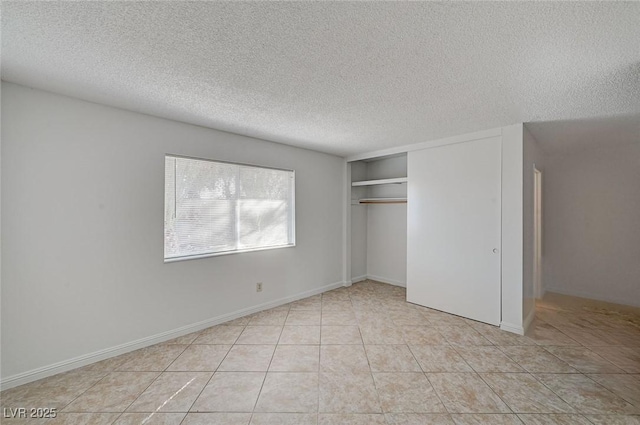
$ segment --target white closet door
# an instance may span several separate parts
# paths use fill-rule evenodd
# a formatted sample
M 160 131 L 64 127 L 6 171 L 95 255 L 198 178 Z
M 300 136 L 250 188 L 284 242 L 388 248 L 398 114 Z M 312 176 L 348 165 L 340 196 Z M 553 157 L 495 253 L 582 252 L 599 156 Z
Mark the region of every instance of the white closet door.
M 492 138 L 408 152 L 408 229 L 407 252 L 407 301 L 494 325 L 500 325 L 501 314 L 501 137 Z

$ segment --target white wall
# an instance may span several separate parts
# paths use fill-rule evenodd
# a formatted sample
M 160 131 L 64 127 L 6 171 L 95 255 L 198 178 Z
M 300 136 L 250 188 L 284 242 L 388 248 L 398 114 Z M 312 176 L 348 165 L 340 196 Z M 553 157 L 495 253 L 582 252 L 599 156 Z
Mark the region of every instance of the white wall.
M 502 313 L 501 328 L 517 333 L 524 333 L 523 320 L 523 124 L 518 124 L 502 128 L 502 249 Z
M 351 253 L 350 259 L 351 269 L 350 277 L 352 282 L 356 282 L 365 279 L 367 275 L 367 224 L 368 208 L 366 204 L 360 204 L 353 202 L 348 207 L 351 213 L 349 238 L 351 243 L 350 247 Z M 366 164 L 362 162 L 355 162 L 348 165 L 351 167 L 351 181 L 362 181 L 367 179 Z M 355 201 L 361 198 L 366 197 L 367 191 L 366 187 L 351 187 L 349 184 L 350 200 Z
M 2 380 L 43 367 L 265 303 L 342 282 L 343 159 L 337 157 L 89 103 L 12 84 L 2 83 L 2 289 Z M 168 153 L 296 169 L 297 247 L 163 264 L 164 157 Z M 255 282 L 264 281 L 264 292 L 255 293 Z
M 407 260 L 407 204 L 371 204 L 367 207 L 367 274 L 368 278 L 400 286 L 406 286 Z M 367 179 L 372 180 L 407 176 L 407 156 L 403 155 L 367 163 Z M 369 187 L 368 197 L 407 197 L 407 184 L 394 184 L 392 185 L 378 185 Z
M 640 140 L 634 145 L 610 146 L 580 151 L 562 156 L 549 157 L 545 168 L 544 183 L 544 277 L 547 291 L 562 293 L 630 305 L 640 306 Z
M 400 286 L 406 286 L 407 260 L 407 204 L 372 204 L 368 207 L 367 228 L 367 275 L 371 279 Z
M 537 169 L 544 173 L 544 154 L 536 140 L 526 127 L 525 124 L 523 135 L 523 319 L 526 324 L 532 320 L 535 310 L 534 254 L 534 164 Z

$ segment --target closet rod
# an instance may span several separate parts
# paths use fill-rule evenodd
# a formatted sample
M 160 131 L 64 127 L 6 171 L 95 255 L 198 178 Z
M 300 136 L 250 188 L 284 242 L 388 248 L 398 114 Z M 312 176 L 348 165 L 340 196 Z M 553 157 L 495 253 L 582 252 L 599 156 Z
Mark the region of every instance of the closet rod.
M 406 204 L 408 200 L 366 200 L 364 199 L 359 201 L 360 204 Z

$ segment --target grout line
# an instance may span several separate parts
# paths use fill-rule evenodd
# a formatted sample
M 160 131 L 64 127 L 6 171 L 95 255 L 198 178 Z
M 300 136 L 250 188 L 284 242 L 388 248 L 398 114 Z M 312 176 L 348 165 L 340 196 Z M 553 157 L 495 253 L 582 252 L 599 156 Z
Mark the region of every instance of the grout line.
M 510 405 L 499 395 L 489 383 L 487 383 L 480 373 L 476 372 L 475 373 L 484 384 L 498 397 L 511 412 L 512 414 L 516 414 L 516 413 Z
M 72 400 L 68 403 L 64 405 L 65 406 L 58 410 L 61 412 L 63 410 L 83 395 L 92 388 L 102 381 L 109 375 L 115 371 L 109 371 L 101 378 L 92 385 L 82 392 Z
M 128 408 L 130 408 L 140 397 L 145 392 L 157 381 L 177 358 L 187 349 L 188 345 L 185 345 L 182 351 L 166 366 L 164 370 L 160 371 L 158 375 L 153 379 L 147 387 L 142 390 L 128 406 L 122 411 L 120 416 L 126 412 Z M 125 372 L 132 373 L 136 373 L 145 372 L 143 373 L 152 372 L 158 372 L 156 371 L 122 371 Z M 157 344 L 149 347 L 147 347 L 140 350 L 145 350 L 152 347 L 159 346 L 164 346 L 161 344 Z M 166 344 L 172 346 L 174 344 Z
M 206 388 L 209 385 L 213 378 L 216 374 L 220 366 L 224 361 L 227 357 L 231 350 L 235 344 L 231 344 L 230 348 L 229 349 L 223 358 L 213 372 L 211 376 L 207 382 L 205 384 L 202 389 L 194 399 L 193 401 L 187 410 L 187 413 L 181 422 L 181 425 L 185 419 L 188 414 L 191 413 L 191 410 Z

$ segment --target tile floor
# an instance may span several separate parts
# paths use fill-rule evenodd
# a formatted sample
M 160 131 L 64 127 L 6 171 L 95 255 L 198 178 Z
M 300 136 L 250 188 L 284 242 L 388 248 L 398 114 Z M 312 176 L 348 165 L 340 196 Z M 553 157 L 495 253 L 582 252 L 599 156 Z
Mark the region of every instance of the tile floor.
M 3 392 L 0 399 L 3 408 L 31 407 L 56 408 L 59 416 L 52 420 L 3 419 L 2 423 L 195 425 L 214 424 L 240 425 L 423 424 L 640 424 L 640 311 L 551 295 L 538 305 L 531 334 L 525 337 L 507 333 L 487 325 L 406 303 L 404 288 L 366 281 L 236 320 L 163 343 Z

